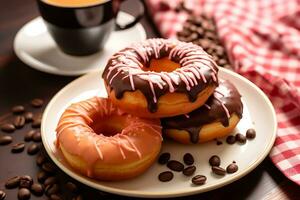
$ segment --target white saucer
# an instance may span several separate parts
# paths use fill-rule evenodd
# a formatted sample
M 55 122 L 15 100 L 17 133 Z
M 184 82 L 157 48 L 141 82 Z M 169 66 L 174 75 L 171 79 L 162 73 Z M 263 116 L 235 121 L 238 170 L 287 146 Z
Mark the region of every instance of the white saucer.
M 162 152 L 170 152 L 172 159 L 181 160 L 184 154 L 188 152 L 193 154 L 195 158 L 196 174 L 204 174 L 207 178 L 207 183 L 201 186 L 196 186 L 191 184 L 191 177 L 186 177 L 182 173 L 174 172 L 174 179 L 169 182 L 160 182 L 158 179 L 158 174 L 169 169 L 165 165 L 154 164 L 150 169 L 140 176 L 131 180 L 115 182 L 104 182 L 91 179 L 79 174 L 70 167 L 58 153 L 54 144 L 56 137 L 55 129 L 62 113 L 71 102 L 76 102 L 96 95 L 103 96 L 107 95 L 99 72 L 88 74 L 72 82 L 55 95 L 48 105 L 44 113 L 41 130 L 43 143 L 52 160 L 66 173 L 75 179 L 94 188 L 112 193 L 129 196 L 158 198 L 190 195 L 215 189 L 228 184 L 241 178 L 253 170 L 268 154 L 275 140 L 277 125 L 274 109 L 268 98 L 259 88 L 249 81 L 238 74 L 222 68 L 219 73 L 219 78 L 230 80 L 237 88 L 241 94 L 244 105 L 244 110 L 243 117 L 236 128 L 235 132 L 245 133 L 248 128 L 254 127 L 257 133 L 256 139 L 248 140 L 246 144 L 242 145 L 237 143 L 232 145 L 227 144 L 223 138 L 223 145 L 216 145 L 215 141 L 197 145 L 184 145 L 166 140 L 163 143 Z M 209 158 L 214 154 L 219 155 L 221 159 L 221 166 L 226 168 L 226 166 L 234 161 L 238 164 L 239 170 L 233 174 L 228 174 L 223 177 L 218 177 L 211 173 L 211 169 L 208 163 Z
M 14 49 L 16 54 L 24 63 L 37 70 L 52 74 L 72 76 L 73 75 L 80 75 L 89 72 L 99 70 L 100 67 L 104 68 L 108 59 L 112 54 L 134 42 L 138 42 L 146 39 L 146 34 L 144 29 L 140 23 L 129 29 L 122 31 L 116 31 L 112 33 L 107 42 L 103 51 L 89 56 L 80 57 L 72 56 L 65 54 L 58 48 L 48 32 L 41 17 L 39 17 L 29 22 L 20 29 L 15 38 L 14 45 Z M 133 20 L 133 16 L 123 12 L 120 12 L 117 19 L 120 24 L 125 24 Z

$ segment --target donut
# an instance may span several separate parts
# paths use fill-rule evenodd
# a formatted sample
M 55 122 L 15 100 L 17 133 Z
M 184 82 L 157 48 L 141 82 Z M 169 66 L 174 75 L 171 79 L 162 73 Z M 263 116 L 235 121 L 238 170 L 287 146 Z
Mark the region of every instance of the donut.
M 112 102 L 108 99 L 98 97 L 95 97 L 76 103 L 70 105 L 63 113 L 58 123 L 56 131 L 57 140 L 56 144 L 58 149 L 62 154 L 68 164 L 74 169 L 80 173 L 91 178 L 100 180 L 111 181 L 127 179 L 137 176 L 147 170 L 156 159 L 160 151 L 162 141 L 160 121 L 157 119 L 142 119 L 123 112 L 112 104 Z
M 212 95 L 203 106 L 185 115 L 181 115 L 173 117 L 161 119 L 162 124 L 163 128 L 163 132 L 169 137 L 173 139 L 178 142 L 186 144 L 193 143 L 200 143 L 208 141 L 213 139 L 222 137 L 232 132 L 242 117 L 243 109 L 243 105 L 241 101 L 241 96 L 238 91 L 233 84 L 226 80 L 220 82 L 218 87 L 217 87 Z
M 217 75 L 218 71 L 218 67 L 210 56 L 199 46 L 192 43 L 188 43 L 167 39 L 149 39 L 143 42 L 134 44 L 114 54 L 109 60 L 102 75 L 104 80 L 109 97 L 115 105 L 127 112 L 141 117 L 152 118 L 168 117 L 188 113 L 202 105 L 214 91 L 218 84 L 218 80 Z

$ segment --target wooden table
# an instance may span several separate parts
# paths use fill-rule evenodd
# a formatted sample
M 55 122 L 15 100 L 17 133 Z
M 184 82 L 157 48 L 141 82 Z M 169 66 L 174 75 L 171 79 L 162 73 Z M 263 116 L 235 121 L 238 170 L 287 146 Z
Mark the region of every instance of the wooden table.
M 29 0 L 24 1 L 16 0 L 11 0 L 7 1 L 3 0 L 0 3 L 0 115 L 2 116 L 10 112 L 11 107 L 18 104 L 22 104 L 28 107 L 28 102 L 35 97 L 39 97 L 48 102 L 55 93 L 68 83 L 77 77 L 66 77 L 47 74 L 34 70 L 23 63 L 18 59 L 13 51 L 13 40 L 17 32 L 25 23 L 39 15 L 35 0 Z M 281 172 L 273 165 L 269 158 L 266 158 L 253 172 L 241 179 L 225 187 L 206 193 L 188 197 L 177 198 L 180 199 L 276 199 L 300 199 L 300 187 L 293 183 L 283 176 Z M 34 177 L 39 168 L 36 166 L 34 156 L 29 156 L 24 152 L 17 155 L 10 153 L 10 145 L 5 146 L 0 146 L 0 189 L 4 189 L 4 181 L 8 178 L 17 175 L 28 174 Z M 81 186 L 85 199 L 133 199 L 112 195 L 102 195 L 98 192 L 85 186 Z M 141 22 L 146 30 L 148 37 L 157 37 L 159 35 L 150 21 L 145 15 Z M 27 125 L 26 127 L 11 134 L 15 142 L 23 140 L 23 134 L 31 128 Z M 128 0 L 123 10 L 134 12 L 137 6 L 134 2 Z M 6 199 L 16 199 L 16 194 L 17 190 L 4 190 L 8 195 Z M 32 199 L 47 199 L 47 196 L 39 197 L 32 196 Z M 70 179 L 61 172 L 61 179 Z M 6 134 L 1 131 L 0 134 Z

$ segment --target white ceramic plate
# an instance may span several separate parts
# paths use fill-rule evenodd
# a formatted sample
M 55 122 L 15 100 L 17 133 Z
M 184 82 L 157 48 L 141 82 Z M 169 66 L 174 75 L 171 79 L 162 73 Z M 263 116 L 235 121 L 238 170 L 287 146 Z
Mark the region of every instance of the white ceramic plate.
M 55 128 L 62 113 L 69 104 L 94 96 L 106 96 L 106 92 L 101 77 L 100 72 L 88 74 L 74 81 L 61 90 L 51 101 L 48 105 L 44 113 L 42 124 L 42 139 L 45 147 L 52 160 L 66 173 L 77 180 L 85 184 L 100 190 L 127 196 L 161 198 L 189 195 L 207 191 L 221 187 L 241 178 L 254 169 L 268 154 L 274 142 L 275 138 L 277 125 L 274 110 L 271 103 L 262 91 L 248 80 L 235 73 L 225 69 L 220 69 L 219 76 L 223 79 L 229 80 L 235 84 L 241 94 L 244 105 L 244 114 L 235 131 L 245 133 L 248 128 L 254 127 L 257 132 L 257 137 L 243 145 L 238 144 L 230 145 L 223 140 L 223 145 L 216 145 L 215 141 L 197 145 L 183 145 L 170 141 L 164 141 L 162 152 L 170 152 L 173 159 L 182 160 L 183 155 L 188 152 L 192 153 L 195 158 L 195 164 L 197 168 L 196 174 L 202 174 L 207 176 L 207 181 L 205 185 L 199 186 L 195 186 L 191 184 L 191 177 L 186 177 L 181 173 L 174 172 L 174 179 L 166 183 L 160 182 L 157 177 L 159 173 L 167 170 L 167 167 L 154 163 L 152 167 L 145 173 L 135 179 L 117 182 L 104 182 L 91 179 L 81 175 L 72 170 L 64 161 L 57 152 L 54 143 L 56 137 Z M 215 154 L 221 157 L 221 166 L 225 167 L 234 160 L 239 165 L 239 170 L 235 173 L 221 178 L 213 175 L 208 163 L 209 157 Z
M 24 63 L 37 70 L 52 74 L 72 76 L 75 75 L 80 75 L 89 72 L 98 70 L 102 67 L 104 68 L 108 59 L 112 54 L 134 42 L 138 42 L 146 39 L 146 34 L 144 29 L 140 23 L 131 28 L 123 31 L 116 31 L 111 34 L 104 48 L 101 52 L 88 56 L 71 56 L 63 53 L 56 45 L 54 41 L 49 34 L 41 17 L 39 17 L 29 22 L 22 27 L 17 34 L 14 41 L 14 50 L 16 54 Z M 133 20 L 133 16 L 123 12 L 120 12 L 117 20 L 120 24 L 125 24 Z

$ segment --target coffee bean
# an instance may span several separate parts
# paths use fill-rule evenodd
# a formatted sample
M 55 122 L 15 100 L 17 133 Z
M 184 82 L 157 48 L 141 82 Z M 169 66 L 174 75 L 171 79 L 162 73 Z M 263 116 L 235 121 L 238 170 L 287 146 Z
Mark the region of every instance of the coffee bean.
M 6 193 L 4 191 L 0 190 L 0 200 L 4 200 L 6 197 Z
M 194 164 L 194 156 L 193 158 L 192 154 L 188 153 L 186 153 L 183 158 L 184 162 L 186 165 L 190 165 Z
M 62 200 L 61 196 L 60 196 L 56 194 L 52 194 L 51 196 L 50 194 L 50 200 Z
M 75 193 L 79 190 L 78 189 L 77 185 L 72 182 L 68 181 L 66 184 L 66 187 L 70 192 Z
M 158 163 L 163 164 L 165 164 L 169 161 L 170 157 L 170 153 L 166 152 L 166 153 L 161 154 L 158 160 Z
M 55 194 L 59 193 L 60 190 L 58 184 L 54 184 L 52 185 L 47 185 L 45 189 L 45 194 L 48 196 L 52 196 L 50 195 Z
M 39 152 L 39 145 L 38 145 L 34 143 L 30 145 L 27 149 L 27 153 L 30 155 L 34 155 Z
M 19 143 L 17 143 L 12 146 L 11 152 L 14 153 L 19 153 L 23 151 L 25 147 L 25 143 L 21 142 Z
M 202 175 L 197 175 L 192 178 L 192 183 L 196 185 L 201 185 L 205 184 L 206 180 L 207 180 L 206 176 Z
M 23 176 L 20 178 L 20 182 L 19 187 L 21 188 L 25 188 L 30 189 L 31 185 L 33 184 L 33 180 L 32 177 L 28 176 L 30 175 L 26 175 L 24 176 Z
M 23 116 L 16 116 L 13 123 L 16 129 L 17 128 L 18 129 L 23 128 L 23 127 L 25 124 L 25 117 Z
M 56 177 L 52 176 L 50 177 L 49 177 L 44 181 L 44 185 L 45 187 L 49 185 L 52 185 L 58 182 L 58 179 Z
M 227 173 L 231 174 L 232 173 L 236 173 L 234 172 L 238 171 L 238 166 L 234 163 L 232 163 L 228 165 L 226 169 Z
M 43 155 L 41 152 L 36 158 L 36 163 L 38 166 L 42 166 L 42 164 L 48 159 L 44 156 L 46 155 Z
M 158 177 L 158 179 L 162 182 L 167 182 L 172 180 L 174 176 L 172 172 L 170 171 L 167 171 L 160 173 Z
M 38 196 L 42 196 L 44 192 L 44 189 L 42 185 L 37 183 L 35 183 L 31 185 L 31 191 L 34 195 Z
M 216 140 L 216 143 L 218 146 L 223 144 L 223 142 L 219 140 Z
M 218 45 L 217 47 L 216 45 L 215 51 L 217 56 L 222 57 L 223 57 L 225 53 L 225 49 L 220 45 Z
M 10 123 L 5 123 L 7 124 L 3 124 L 1 127 L 1 129 L 3 132 L 10 133 L 14 132 L 16 128 L 15 127 L 14 125 Z
M 55 173 L 57 169 L 55 165 L 49 162 L 45 162 L 42 166 L 42 169 L 47 172 L 52 174 Z
M 11 189 L 15 188 L 19 186 L 21 176 L 20 178 L 20 176 L 17 176 L 13 177 L 9 179 L 5 182 L 5 186 L 7 189 Z
M 224 176 L 226 174 L 226 170 L 221 167 L 217 166 L 212 166 L 212 169 L 213 173 L 214 173 L 218 175 Z
M 25 120 L 26 123 L 34 121 L 33 120 L 33 113 L 31 112 L 27 112 L 24 114 Z
M 44 181 L 50 176 L 44 171 L 39 171 L 37 175 L 37 179 L 40 183 L 44 183 Z
M 19 188 L 18 195 L 18 199 L 21 200 L 29 200 L 31 196 L 31 195 L 30 191 L 26 188 L 21 188 L 20 190 Z
M 180 172 L 181 171 L 184 169 L 184 165 L 180 162 L 175 160 L 170 160 L 169 162 L 168 160 L 167 166 L 168 168 L 174 171 Z
M 41 142 L 41 132 L 40 131 L 36 131 L 33 135 L 32 140 L 33 138 L 33 141 L 37 142 Z
M 72 200 L 83 200 L 83 197 L 80 195 L 78 195 L 74 197 L 73 196 Z
M 256 136 L 256 131 L 255 130 L 251 128 L 252 129 L 248 129 L 246 132 L 246 138 L 251 139 L 255 138 Z
M 235 136 L 231 135 L 229 135 L 228 137 L 227 135 L 226 142 L 229 144 L 233 144 L 237 141 L 236 140 Z
M 189 166 L 183 170 L 183 174 L 186 176 L 190 176 L 193 175 L 196 170 L 196 167 L 194 166 Z
M 32 140 L 33 136 L 36 131 L 35 130 L 31 130 L 27 132 L 24 136 L 24 141 L 28 142 Z
M 40 117 L 36 117 L 33 119 L 32 126 L 34 128 L 40 128 L 41 124 L 41 118 Z
M 42 99 L 37 98 L 35 99 L 34 99 L 30 102 L 32 106 L 38 108 L 42 106 L 44 102 Z
M 214 155 L 212 156 L 211 156 L 209 160 L 209 164 L 212 166 L 220 166 L 220 163 L 221 161 L 219 157 L 220 156 Z
M 246 143 L 246 138 L 243 134 L 239 133 L 235 135 L 236 142 L 237 140 L 238 142 L 243 144 Z
M 12 108 L 12 112 L 15 114 L 19 114 L 24 112 L 25 110 L 24 106 L 20 105 L 18 105 L 13 107 Z
M 0 136 L 0 145 L 6 145 L 11 143 L 13 139 L 12 138 L 11 136 Z

